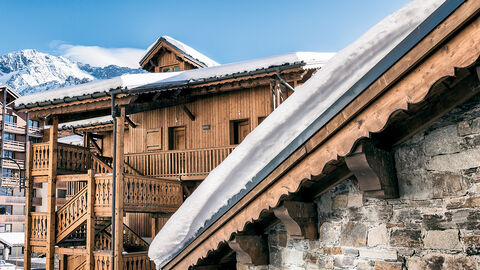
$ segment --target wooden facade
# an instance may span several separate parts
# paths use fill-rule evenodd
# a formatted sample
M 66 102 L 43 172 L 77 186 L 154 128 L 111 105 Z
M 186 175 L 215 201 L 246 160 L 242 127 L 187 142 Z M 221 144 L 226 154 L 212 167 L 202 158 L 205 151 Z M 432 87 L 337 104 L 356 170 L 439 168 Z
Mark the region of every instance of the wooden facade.
M 52 126 L 44 142 L 29 145 L 28 190 L 36 183 L 46 183 L 49 191 L 48 210 L 44 212 L 27 212 L 27 226 L 25 259 L 27 270 L 31 252 L 47 253 L 47 269 L 52 269 L 54 254 L 60 254 L 62 269 L 153 269 L 154 265 L 145 253 L 149 244 L 142 239 L 154 237 L 171 215 L 207 175 L 227 157 L 248 133 L 256 127 L 282 102 L 292 93 L 277 77 L 282 76 L 292 87 L 301 84 L 311 76 L 315 69 L 304 69 L 300 64 L 289 66 L 283 64 L 281 68 L 193 85 L 179 91 L 174 89 L 170 91 L 154 90 L 139 94 L 126 92 L 77 100 L 63 104 L 29 107 L 22 110 L 37 118 L 45 118 Z M 76 146 L 59 143 L 56 137 L 58 124 L 111 113 L 111 96 L 115 96 L 115 112 L 116 126 L 110 122 L 96 125 L 72 127 L 74 132 L 84 136 L 84 146 Z M 60 207 L 54 191 L 60 187 L 67 187 L 67 199 Z M 163 58 L 157 61 L 158 67 L 178 60 L 179 56 L 170 56 L 164 49 Z M 28 191 L 27 205 L 32 199 L 32 192 Z

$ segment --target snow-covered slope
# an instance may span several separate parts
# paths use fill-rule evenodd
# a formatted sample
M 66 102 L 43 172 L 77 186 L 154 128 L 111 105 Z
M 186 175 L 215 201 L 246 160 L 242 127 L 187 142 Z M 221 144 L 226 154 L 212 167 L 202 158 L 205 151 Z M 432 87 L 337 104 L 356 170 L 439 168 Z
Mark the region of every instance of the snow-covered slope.
M 73 62 L 64 57 L 51 55 L 30 49 L 13 52 L 0 56 L 0 84 L 7 84 L 13 88 L 22 95 L 25 95 L 45 91 L 51 89 L 84 83 L 98 79 L 106 79 L 129 73 L 139 73 L 144 72 L 140 69 L 133 69 L 111 65 L 103 68 L 95 67 L 85 64 Z

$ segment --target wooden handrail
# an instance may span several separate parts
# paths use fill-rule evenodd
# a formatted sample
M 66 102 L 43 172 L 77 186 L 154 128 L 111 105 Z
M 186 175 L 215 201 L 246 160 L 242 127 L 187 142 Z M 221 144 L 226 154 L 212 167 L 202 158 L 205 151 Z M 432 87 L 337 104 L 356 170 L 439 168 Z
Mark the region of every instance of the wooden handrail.
M 111 256 L 112 258 L 111 252 L 94 252 L 93 257 L 94 255 L 94 269 L 97 270 L 110 270 L 111 268 Z
M 32 218 L 31 224 L 30 238 L 32 242 L 35 241 L 42 241 L 42 242 L 47 240 L 47 213 L 44 213 L 36 212 L 34 213 L 30 213 L 30 214 Z
M 161 178 L 193 177 L 204 178 L 212 170 L 217 166 L 232 152 L 236 145 L 229 146 L 195 149 L 160 151 L 156 151 L 140 153 L 125 154 L 125 161 L 143 175 Z
M 87 187 L 85 187 L 56 212 L 56 225 L 57 233 L 56 231 L 57 242 L 61 241 L 65 237 L 67 236 L 69 232 L 73 231 L 77 226 L 81 224 L 82 218 L 86 216 L 87 210 Z
M 155 266 L 153 260 L 152 262 L 148 256 L 147 252 L 135 252 L 133 253 L 128 253 L 123 255 L 123 262 L 124 266 L 123 269 L 128 270 L 155 270 Z
M 146 212 L 157 211 L 160 209 L 176 209 L 183 203 L 183 190 L 180 182 L 175 180 L 170 180 L 158 179 L 149 177 L 124 174 L 124 208 L 129 211 L 148 211 Z

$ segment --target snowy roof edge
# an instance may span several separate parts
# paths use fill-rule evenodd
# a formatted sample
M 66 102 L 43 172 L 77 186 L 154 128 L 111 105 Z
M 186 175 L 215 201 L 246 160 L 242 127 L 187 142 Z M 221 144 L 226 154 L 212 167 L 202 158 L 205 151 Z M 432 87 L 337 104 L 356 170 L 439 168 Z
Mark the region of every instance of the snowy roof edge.
M 145 54 L 138 63 L 141 65 L 151 53 L 157 46 L 157 45 L 163 41 L 164 42 L 176 49 L 182 53 L 189 58 L 190 61 L 194 62 L 200 66 L 205 67 L 209 67 L 208 63 L 206 63 L 189 54 L 171 42 L 166 39 L 165 36 L 162 36 L 156 40 L 149 48 Z M 215 62 L 214 60 L 199 52 L 201 54 L 205 57 Z M 181 42 L 179 41 L 177 40 L 177 42 Z M 189 45 L 184 44 L 187 46 Z
M 447 0 L 428 17 L 412 32 L 404 39 L 346 92 L 330 107 L 298 136 L 259 172 L 254 177 L 242 191 L 230 198 L 228 204 L 221 208 L 211 219 L 206 221 L 204 226 L 195 233 L 193 237 L 184 244 L 179 250 L 168 259 L 166 264 L 174 259 L 199 236 L 204 232 L 246 195 L 277 167 L 321 128 L 348 104 L 357 97 L 373 82 L 392 66 L 412 48 L 417 44 L 447 17 L 467 0 Z

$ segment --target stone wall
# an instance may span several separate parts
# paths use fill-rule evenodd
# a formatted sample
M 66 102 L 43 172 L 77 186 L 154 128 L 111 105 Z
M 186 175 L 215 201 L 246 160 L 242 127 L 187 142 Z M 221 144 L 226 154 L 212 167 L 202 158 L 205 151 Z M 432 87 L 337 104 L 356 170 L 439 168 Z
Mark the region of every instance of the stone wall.
M 400 198 L 385 200 L 364 198 L 354 178 L 346 180 L 317 199 L 319 222 L 319 240 L 296 240 L 288 239 L 284 226 L 280 223 L 267 232 L 270 252 L 270 266 L 248 267 L 238 265 L 240 269 L 389 269 L 394 270 L 406 269 L 410 270 L 425 269 L 480 269 L 480 96 L 457 108 L 409 140 L 394 149 L 395 163 L 399 182 Z

